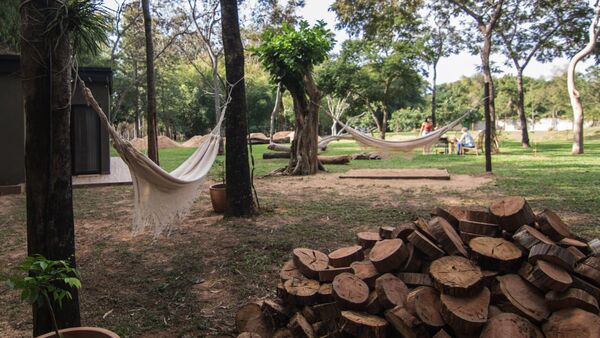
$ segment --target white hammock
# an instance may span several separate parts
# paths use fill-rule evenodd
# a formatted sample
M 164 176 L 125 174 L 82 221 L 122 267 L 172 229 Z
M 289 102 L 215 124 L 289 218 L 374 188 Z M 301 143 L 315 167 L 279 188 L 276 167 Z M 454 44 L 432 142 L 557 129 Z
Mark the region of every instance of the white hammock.
M 360 144 L 367 147 L 371 147 L 392 152 L 410 152 L 417 148 L 428 148 L 436 144 L 442 135 L 460 123 L 469 113 L 465 113 L 464 115 L 449 124 L 430 133 L 424 136 L 408 140 L 394 141 L 384 140 L 372 137 L 352 128 L 329 114 L 335 121 L 342 125 L 347 132 Z
M 200 142 L 196 151 L 185 161 L 172 172 L 167 172 L 133 147 L 129 141 L 122 139 L 115 129 L 111 126 L 105 114 L 94 98 L 91 92 L 80 79 L 79 82 L 87 102 L 99 117 L 101 123 L 108 131 L 113 141 L 113 145 L 130 170 L 134 193 L 134 206 L 133 229 L 134 234 L 142 231 L 147 227 L 152 227 L 155 237 L 164 231 L 169 231 L 172 225 L 187 214 L 198 195 L 198 191 L 214 162 L 218 153 L 220 136 L 220 126 L 223 120 L 223 113 L 212 132 Z

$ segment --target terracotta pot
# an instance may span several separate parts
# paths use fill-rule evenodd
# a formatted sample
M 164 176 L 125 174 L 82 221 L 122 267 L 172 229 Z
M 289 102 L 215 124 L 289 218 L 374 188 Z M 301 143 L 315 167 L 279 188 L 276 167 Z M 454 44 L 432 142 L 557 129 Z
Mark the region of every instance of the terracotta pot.
M 121 338 L 116 334 L 108 330 L 102 328 L 92 327 L 74 327 L 72 328 L 62 329 L 58 331 L 63 334 L 64 338 Z M 37 337 L 38 338 L 51 338 L 56 337 L 56 333 L 53 331 Z
M 213 210 L 218 213 L 224 213 L 226 206 L 226 183 L 213 184 L 215 185 L 210 186 L 210 194 Z

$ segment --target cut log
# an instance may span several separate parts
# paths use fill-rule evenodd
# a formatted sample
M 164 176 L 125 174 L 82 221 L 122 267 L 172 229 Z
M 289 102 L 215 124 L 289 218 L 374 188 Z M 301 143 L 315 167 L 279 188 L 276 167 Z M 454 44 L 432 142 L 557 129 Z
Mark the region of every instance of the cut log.
M 563 247 L 567 248 L 571 246 L 578 248 L 578 249 L 586 251 L 589 250 L 588 244 L 585 242 L 577 239 L 571 238 L 564 238 L 559 241 L 558 242 L 557 244 Z
M 486 287 L 491 288 L 494 282 L 496 277 L 498 276 L 498 272 L 497 271 L 487 270 L 482 270 L 482 274 L 483 276 L 482 281 L 482 285 Z
M 405 284 L 412 287 L 423 286 L 433 287 L 433 282 L 429 274 L 424 273 L 406 272 L 402 272 L 395 275 L 402 280 Z
M 497 237 L 500 235 L 501 231 L 500 227 L 496 224 L 486 223 L 461 219 L 459 222 L 459 231 L 472 234 L 476 234 L 480 236 Z
M 261 336 L 259 334 L 251 332 L 242 332 L 236 337 L 239 338 L 261 338 Z
M 336 250 L 332 252 L 328 255 L 330 265 L 337 268 L 342 267 L 349 267 L 352 262 L 358 261 L 362 261 L 364 258 L 363 247 L 356 245 L 358 246 L 353 246 L 341 248 Z
M 545 296 L 549 309 L 553 312 L 568 308 L 578 308 L 597 314 L 599 313 L 599 307 L 597 299 L 595 298 L 587 292 L 580 289 L 571 288 L 563 292 L 549 291 Z
M 358 232 L 357 235 L 358 244 L 364 248 L 362 249 L 366 249 L 371 248 L 375 245 L 376 242 L 381 240 L 381 237 L 380 237 L 378 232 Z
M 521 313 L 517 313 L 523 316 L 535 323 L 538 324 L 548 318 L 550 311 L 547 306 L 543 295 L 534 287 L 519 276 L 515 274 L 509 274 L 507 275 L 497 277 L 499 284 L 499 289 L 509 302 Z
M 324 283 L 320 285 L 317 296 L 317 300 L 320 304 L 321 303 L 333 302 L 334 300 L 332 292 L 332 284 L 330 283 Z
M 407 309 L 410 313 L 415 315 L 419 319 L 427 326 L 435 328 L 442 328 L 445 324 L 441 314 L 440 297 L 438 291 L 431 287 L 420 286 L 416 288 L 409 293 L 407 297 Z
M 555 243 L 545 235 L 536 229 L 528 225 L 524 225 L 518 229 L 512 237 L 515 242 L 524 248 L 529 251 L 533 246 L 542 243 L 549 244 L 553 244 Z
M 452 336 L 447 333 L 444 329 L 440 329 L 436 334 L 431 337 L 434 338 L 452 338 Z
M 352 311 L 342 311 L 341 316 L 341 323 L 342 331 L 354 337 L 377 338 L 384 338 L 386 329 L 388 324 L 386 320 L 380 317 L 364 313 Z
M 429 229 L 436 240 L 444 250 L 450 255 L 460 255 L 464 257 L 468 257 L 468 254 L 460 237 L 451 224 L 444 219 L 440 217 L 435 217 L 428 222 Z
M 384 310 L 382 306 L 379 302 L 377 293 L 376 291 L 372 291 L 369 296 L 366 307 L 366 312 L 370 314 L 376 315 L 383 311 Z
M 482 287 L 482 282 L 483 276 L 479 267 L 471 261 L 461 256 L 445 256 L 433 261 L 430 266 L 429 271 L 432 277 L 435 286 L 441 293 L 459 297 L 471 296 L 479 293 Z
M 272 334 L 272 329 L 264 315 L 259 304 L 255 303 L 247 303 L 239 308 L 235 318 L 236 327 L 238 332 L 246 332 L 259 334 L 262 337 L 270 337 Z
M 547 261 L 557 265 L 570 272 L 574 269 L 576 258 L 570 251 L 559 246 L 550 244 L 540 243 L 532 247 L 530 251 L 528 261 L 531 263 L 541 260 Z
M 379 234 L 382 239 L 389 239 L 396 238 L 397 236 L 397 228 L 392 226 L 380 226 L 379 229 Z
M 289 321 L 291 314 L 290 310 L 280 303 L 269 299 L 267 299 L 262 302 L 261 306 L 261 310 L 266 317 L 270 319 L 273 324 L 272 327 L 280 327 L 284 326 Z
M 355 275 L 348 273 L 343 273 L 337 276 L 336 276 L 332 284 L 333 295 L 335 300 L 337 301 L 342 309 L 361 310 L 365 308 L 369 295 L 369 288 L 365 282 Z
M 292 278 L 303 279 L 305 278 L 303 274 L 297 269 L 293 261 L 294 260 L 290 260 L 285 263 L 284 264 L 281 270 L 279 275 L 282 282 L 284 282 Z
M 367 260 L 368 261 L 355 262 L 350 265 L 355 275 L 365 282 L 369 287 L 375 287 L 375 280 L 379 277 L 379 273 L 373 264 L 373 263 Z
M 374 245 L 369 254 L 369 259 L 380 273 L 388 272 L 400 268 L 404 263 L 408 257 L 408 249 L 401 239 L 389 239 L 385 240 L 381 240 Z
M 343 155 L 329 156 L 320 155 L 319 154 L 318 159 L 322 164 L 327 165 L 337 165 L 346 164 L 350 163 L 352 157 L 347 155 Z
M 478 237 L 473 239 L 468 243 L 471 250 L 471 258 L 477 261 L 483 269 L 505 272 L 515 271 L 519 266 L 522 254 L 521 250 L 512 243 L 500 238 L 482 237 Z
M 535 221 L 535 215 L 527 202 L 523 197 L 517 196 L 511 196 L 502 199 L 490 206 L 490 211 L 497 219 L 499 224 L 502 229 L 512 233 L 523 225 L 532 225 Z
M 422 263 L 422 256 L 415 248 L 413 244 L 409 242 L 405 242 L 408 252 L 408 257 L 403 265 L 400 269 L 400 271 L 410 272 L 414 272 L 418 271 L 421 267 Z
M 319 271 L 318 273 L 319 275 L 319 281 L 322 282 L 332 282 L 335 277 L 336 276 L 344 272 L 353 272 L 352 268 L 348 267 L 341 267 L 337 268 L 333 267 L 329 267 L 328 269 Z
M 485 223 L 494 224 L 499 225 L 498 220 L 489 210 L 488 208 L 482 207 L 480 208 L 471 208 L 465 209 L 464 219 L 471 221 Z
M 310 305 L 316 302 L 317 294 L 319 290 L 320 286 L 319 282 L 315 280 L 307 279 L 302 280 L 298 279 L 290 279 L 284 283 L 285 293 L 286 291 L 287 296 L 285 299 L 286 301 L 298 306 Z
M 568 337 L 572 338 L 576 337 L 589 338 L 595 338 L 600 337 L 600 317 L 589 312 L 576 308 L 571 308 L 554 312 L 547 322 L 542 326 L 543 332 L 546 338 L 563 338 Z
M 568 226 L 563 222 L 561 218 L 552 211 L 546 208 L 544 211 L 537 215 L 537 220 L 540 227 L 541 231 L 545 234 L 551 239 L 555 241 L 559 241 L 566 237 L 572 237 L 572 235 L 568 228 Z
M 293 338 L 315 338 L 316 336 L 311 324 L 306 320 L 302 314 L 298 312 L 292 318 L 288 324 L 288 328 L 292 334 Z
M 599 257 L 600 255 L 600 239 L 596 238 L 591 240 L 590 240 L 587 244 L 593 256 Z
M 396 228 L 398 233 L 396 237 L 401 239 L 406 242 L 409 235 L 417 229 L 415 224 L 412 222 L 407 222 L 409 223 L 404 223 L 400 225 Z
M 588 282 L 576 276 L 572 276 L 573 280 L 572 288 L 576 288 L 581 289 L 589 293 L 593 296 L 598 300 L 600 301 L 600 288 L 599 288 Z
M 565 248 L 574 255 L 576 259 L 576 262 L 578 262 L 586 258 L 586 255 L 577 248 L 572 246 Z
M 461 240 L 465 243 L 469 243 L 470 241 L 471 240 L 478 237 L 486 237 L 479 234 L 475 234 L 461 231 L 460 234 Z
M 376 291 L 379 304 L 385 309 L 389 309 L 399 305 L 403 306 L 406 302 L 406 298 L 408 294 L 408 288 L 401 279 L 389 273 L 387 273 L 377 278 L 375 285 L 375 291 Z
M 340 311 L 338 307 L 336 302 L 330 302 L 328 303 L 318 304 L 313 306 L 313 309 L 320 321 L 332 321 L 338 319 L 340 316 Z
M 490 305 L 488 309 L 488 318 L 492 318 L 499 314 L 504 313 L 501 309 L 494 305 Z M 492 303 L 493 301 L 493 294 L 492 296 Z
M 291 331 L 286 327 L 284 328 L 279 329 L 273 334 L 272 338 L 293 338 Z
M 336 323 L 331 321 L 326 322 L 324 321 L 320 321 L 312 324 L 313 331 L 317 337 L 322 337 L 323 335 L 327 335 L 331 333 L 336 333 L 338 332 L 338 328 Z
M 421 217 L 419 217 L 414 221 L 414 225 L 415 224 L 417 229 L 430 240 L 433 242 L 437 242 L 431 231 L 429 228 L 429 225 L 427 221 Z
M 385 312 L 385 316 L 387 320 L 403 338 L 417 338 L 428 337 L 427 333 L 424 326 L 420 320 L 408 312 L 404 307 L 399 306 Z
M 311 306 L 304 306 L 300 312 L 307 321 L 311 324 L 313 324 L 318 321 L 318 319 L 317 315 Z
M 575 269 L 575 273 L 580 276 L 599 287 L 600 285 L 600 257 L 591 256 L 586 259 L 578 263 Z
M 290 154 L 289 152 L 264 152 L 262 156 L 263 160 L 276 159 L 289 159 L 291 155 Z
M 442 319 L 459 335 L 475 335 L 483 325 L 487 322 L 488 316 L 488 309 L 490 301 L 490 292 L 488 288 L 483 288 L 477 293 L 468 297 L 457 297 L 445 294 L 440 295 Z
M 298 270 L 305 276 L 311 279 L 318 279 L 318 271 L 327 269 L 328 265 L 328 257 L 323 253 L 319 251 L 305 248 L 295 248 L 293 251 L 293 261 Z
M 489 320 L 483 329 L 479 337 L 482 338 L 530 338 L 543 337 L 541 331 L 525 318 L 513 313 L 503 313 L 495 316 Z
M 431 212 L 432 216 L 436 216 L 441 217 L 444 219 L 453 226 L 455 230 L 457 230 L 459 225 L 459 220 L 448 210 L 443 208 L 437 207 Z
M 444 251 L 435 244 L 419 231 L 415 231 L 410 235 L 408 237 L 408 241 L 413 244 L 415 248 L 425 255 L 431 259 L 436 259 L 445 255 Z
M 533 264 L 525 262 L 518 271 L 519 275 L 542 291 L 547 291 L 552 290 L 559 291 L 563 291 L 570 287 L 573 281 L 570 274 L 560 267 L 551 263 L 541 260 L 540 260 Z

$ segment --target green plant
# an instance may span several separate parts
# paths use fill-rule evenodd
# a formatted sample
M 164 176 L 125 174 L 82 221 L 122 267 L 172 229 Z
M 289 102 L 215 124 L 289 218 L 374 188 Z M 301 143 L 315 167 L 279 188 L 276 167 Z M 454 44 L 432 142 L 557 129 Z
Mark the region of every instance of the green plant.
M 219 176 L 218 175 L 219 180 L 223 183 L 226 183 L 225 166 L 225 161 L 217 158 L 214 163 L 214 166 Z
M 80 275 L 78 270 L 70 266 L 69 262 L 62 260 L 49 260 L 41 255 L 27 256 L 24 261 L 19 265 L 18 269 L 26 273 L 26 276 L 17 275 L 10 277 L 7 281 L 7 286 L 12 289 L 21 290 L 21 299 L 40 306 L 45 303 L 49 309 L 57 337 L 62 337 L 58 330 L 58 327 L 55 316 L 55 312 L 52 305 L 52 301 L 57 302 L 60 308 L 64 299 L 72 299 L 72 295 L 68 288 L 81 288 Z

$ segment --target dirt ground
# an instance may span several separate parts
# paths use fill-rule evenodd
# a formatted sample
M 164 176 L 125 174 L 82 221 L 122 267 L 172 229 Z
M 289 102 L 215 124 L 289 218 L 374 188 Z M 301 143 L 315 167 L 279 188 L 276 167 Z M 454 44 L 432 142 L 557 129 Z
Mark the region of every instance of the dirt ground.
M 201 196 L 184 222 L 167 237 L 154 239 L 148 233 L 132 237 L 130 230 L 132 188 L 126 186 L 76 189 L 74 196 L 77 262 L 82 274 L 81 306 L 83 325 L 107 327 L 125 337 L 235 337 L 234 317 L 236 309 L 245 302 L 274 295 L 279 266 L 290 257 L 291 249 L 297 246 L 307 246 L 322 250 L 334 249 L 353 240 L 356 231 L 409 220 L 419 215 L 426 216 L 435 205 L 487 204 L 499 195 L 494 186 L 494 177 L 454 175 L 450 181 L 428 180 L 367 180 L 339 179 L 337 174 L 321 174 L 311 177 L 271 177 L 254 180 L 263 210 L 260 215 L 250 220 L 234 219 L 224 220 L 212 211 L 207 192 Z M 3 244 L 0 249 L 0 274 L 11 274 L 15 266 L 26 254 L 25 223 L 25 196 L 0 196 L 0 234 Z M 16 293 L 0 286 L 0 337 L 30 337 L 31 324 L 29 308 L 20 302 Z

